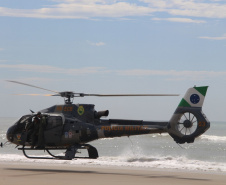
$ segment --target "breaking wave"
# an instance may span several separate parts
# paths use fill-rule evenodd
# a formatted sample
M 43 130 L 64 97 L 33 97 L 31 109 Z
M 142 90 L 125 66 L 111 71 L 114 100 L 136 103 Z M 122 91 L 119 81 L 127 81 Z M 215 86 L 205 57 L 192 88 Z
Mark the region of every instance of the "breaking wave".
M 206 140 L 216 142 L 226 142 L 226 136 L 222 136 L 208 135 L 202 135 L 199 137 L 203 140 Z
M 164 156 L 166 157 L 156 156 L 149 157 L 143 156 L 122 156 L 114 157 L 104 156 L 97 159 L 78 159 L 69 161 L 67 160 L 57 160 L 35 159 L 28 159 L 21 155 L 13 154 L 6 154 L 4 155 L 0 155 L 0 162 L 14 162 L 18 163 L 18 162 L 34 164 L 34 163 L 43 165 L 56 164 L 60 165 L 61 164 L 75 165 L 88 166 L 101 166 L 108 167 L 106 166 L 124 167 L 128 167 L 157 169 L 173 169 L 178 170 L 199 171 L 203 171 L 226 172 L 226 163 L 208 162 L 196 160 L 192 160 L 185 157 L 180 157 Z
M 5 134 L 0 134 L 0 139 L 2 140 L 6 139 L 6 134 L 4 133 Z

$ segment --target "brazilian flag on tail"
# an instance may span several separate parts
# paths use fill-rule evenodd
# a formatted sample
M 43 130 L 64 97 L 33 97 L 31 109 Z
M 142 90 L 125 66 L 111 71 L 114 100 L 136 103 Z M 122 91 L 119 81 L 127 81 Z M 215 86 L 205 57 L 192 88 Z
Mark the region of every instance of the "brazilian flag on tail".
M 202 87 L 197 87 L 189 88 L 186 93 L 184 97 L 181 101 L 179 105 L 177 106 L 180 107 L 202 107 L 205 97 L 208 87 L 209 86 L 200 86 Z

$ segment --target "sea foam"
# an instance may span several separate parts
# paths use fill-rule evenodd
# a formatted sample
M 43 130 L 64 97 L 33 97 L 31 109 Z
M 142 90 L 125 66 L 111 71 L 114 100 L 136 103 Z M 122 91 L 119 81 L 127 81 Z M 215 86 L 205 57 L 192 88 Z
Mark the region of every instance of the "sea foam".
M 30 163 L 32 166 L 34 163 L 43 165 L 50 164 L 61 164 L 89 166 L 89 165 L 94 166 L 100 166 L 131 167 L 141 168 L 162 169 L 174 169 L 178 170 L 199 171 L 203 171 L 226 172 L 226 163 L 208 162 L 196 160 L 192 160 L 187 158 L 183 156 L 180 157 L 164 156 L 119 156 L 115 157 L 103 156 L 96 159 L 85 159 L 63 160 L 59 160 L 37 159 L 28 159 L 21 155 L 13 154 L 5 154 L 0 156 L 0 162 L 13 162 Z
M 210 135 L 202 135 L 199 137 L 203 140 L 206 140 L 216 142 L 226 142 L 226 136 L 222 136 Z

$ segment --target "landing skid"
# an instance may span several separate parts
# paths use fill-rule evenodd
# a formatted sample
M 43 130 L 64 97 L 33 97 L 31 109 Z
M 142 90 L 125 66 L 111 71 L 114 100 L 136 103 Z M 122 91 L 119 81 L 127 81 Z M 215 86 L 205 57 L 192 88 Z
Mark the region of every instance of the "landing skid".
M 23 148 L 18 148 L 18 150 L 22 150 L 25 157 L 29 158 L 30 159 L 54 159 L 67 160 L 71 160 L 75 158 L 76 159 L 80 158 L 85 159 L 94 159 L 98 158 L 98 153 L 95 147 L 92 146 L 88 144 L 83 144 L 85 145 L 75 145 L 67 148 L 65 147 L 60 148 L 58 147 L 46 147 L 43 149 L 37 149 L 25 148 L 25 146 L 21 147 Z M 42 150 L 47 151 L 47 152 L 51 157 L 35 157 L 27 155 L 26 151 L 28 150 L 31 151 L 37 151 Z M 87 149 L 88 151 L 89 157 L 75 157 L 75 153 L 76 154 L 78 149 Z M 65 155 L 66 156 L 57 156 L 51 153 L 50 150 L 66 150 Z

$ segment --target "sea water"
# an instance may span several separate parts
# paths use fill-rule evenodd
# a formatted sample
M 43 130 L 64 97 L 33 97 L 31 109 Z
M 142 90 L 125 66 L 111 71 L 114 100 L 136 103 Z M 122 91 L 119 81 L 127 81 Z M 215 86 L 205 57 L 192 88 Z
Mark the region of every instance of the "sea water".
M 60 160 L 52 160 L 28 159 L 17 149 L 16 149 L 14 144 L 6 145 L 2 148 L 0 148 L 0 162 L 14 162 L 35 163 L 52 164 L 50 163 L 60 164 L 81 165 L 112 166 L 136 167 L 140 168 L 165 169 L 193 170 L 204 171 L 210 171 L 226 173 L 226 136 L 225 132 L 226 126 L 226 122 L 211 122 L 210 129 L 203 135 L 195 139 L 195 143 L 189 144 L 177 145 L 174 141 L 168 134 L 154 134 L 137 136 L 102 139 L 88 143 L 97 148 L 100 157 L 97 159 L 75 159 L 70 161 Z M 16 118 L 0 118 L 0 142 L 6 142 L 6 130 L 15 122 Z M 36 151 L 30 155 L 46 156 L 47 154 L 42 151 Z M 86 156 L 88 155 L 86 150 L 81 150 L 78 156 Z

